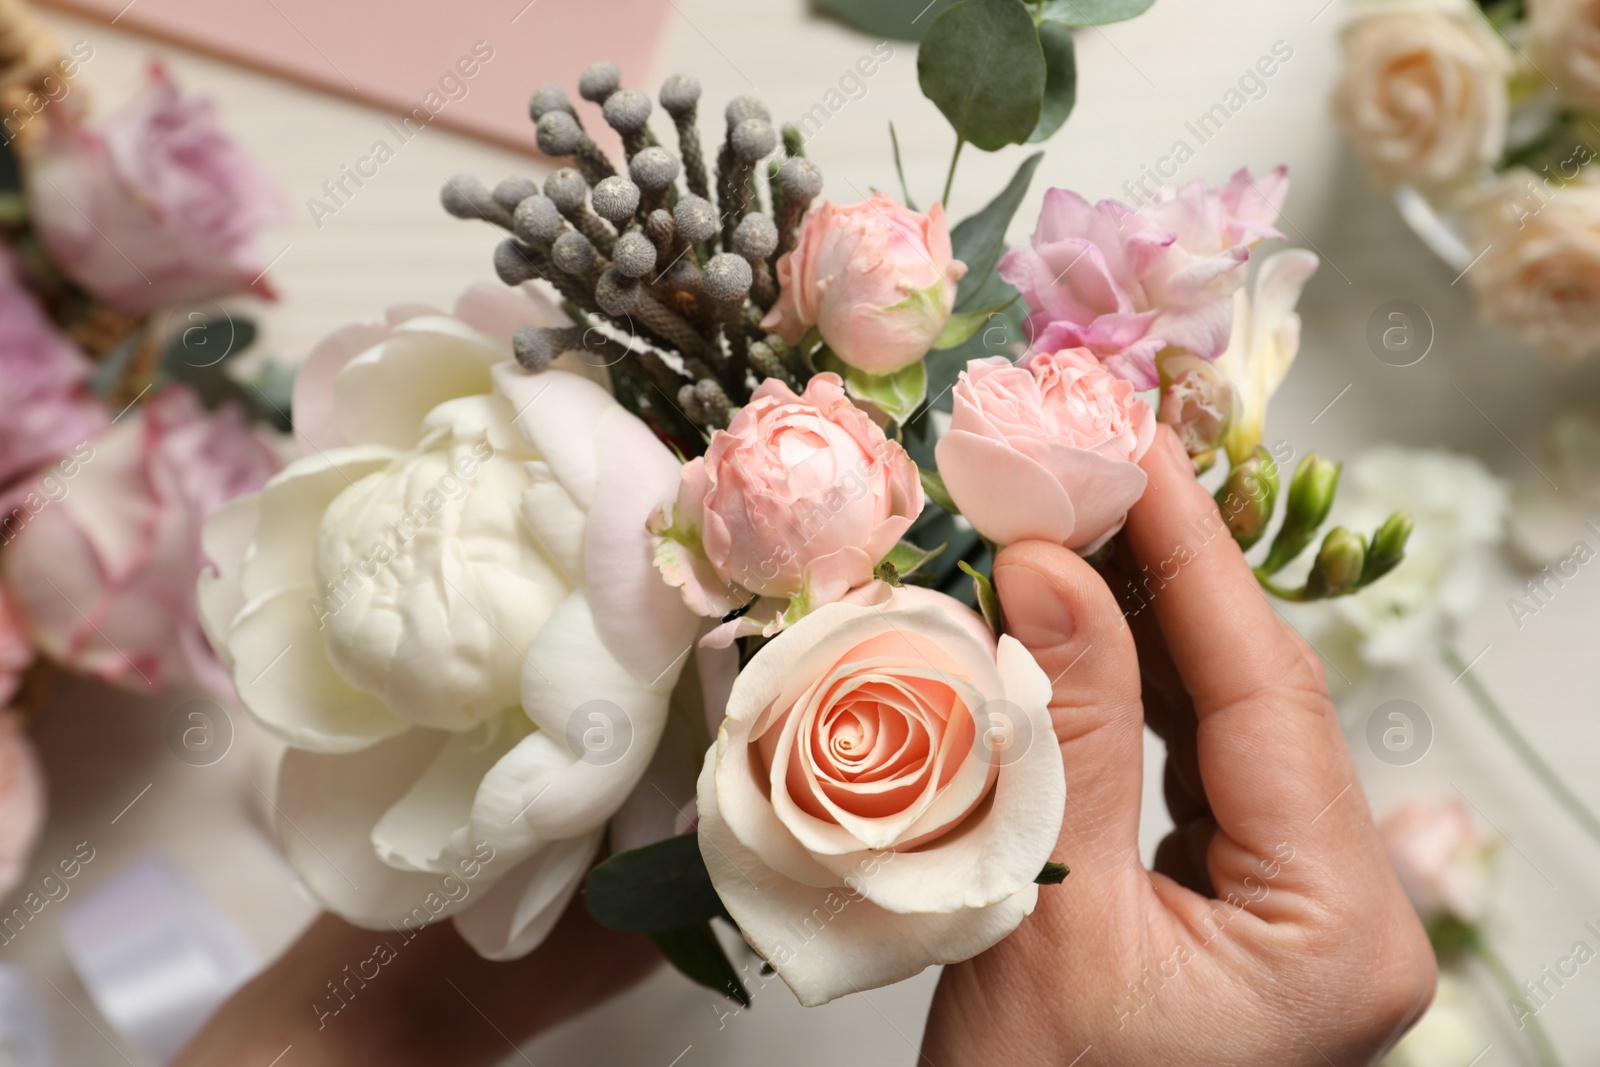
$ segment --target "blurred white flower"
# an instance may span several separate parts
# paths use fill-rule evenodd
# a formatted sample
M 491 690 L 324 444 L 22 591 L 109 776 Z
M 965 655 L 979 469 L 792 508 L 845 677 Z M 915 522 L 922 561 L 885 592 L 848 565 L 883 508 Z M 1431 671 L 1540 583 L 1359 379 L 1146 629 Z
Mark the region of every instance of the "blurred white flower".
M 1369 536 L 1393 511 L 1408 511 L 1415 525 L 1402 563 L 1382 579 L 1355 594 L 1310 605 L 1292 613 L 1297 625 L 1302 621 L 1330 640 L 1315 642 L 1334 657 L 1347 647 L 1353 651 L 1352 668 L 1396 666 L 1435 652 L 1447 627 L 1470 612 L 1482 596 L 1483 549 L 1502 540 L 1509 503 L 1507 486 L 1475 459 L 1448 451 L 1385 445 L 1368 450 L 1346 467 L 1328 529 L 1340 524 Z
M 1511 544 L 1524 559 L 1535 566 L 1543 566 L 1572 557 L 1579 543 L 1592 541 L 1596 537 L 1585 525 L 1600 516 L 1600 410 L 1565 412 L 1552 423 L 1546 434 L 1546 453 L 1550 463 L 1541 465 L 1544 474 L 1535 474 L 1519 482 L 1513 490 L 1513 506 L 1509 528 Z
M 1434 803 L 1414 802 L 1401 806 L 1383 819 L 1379 829 L 1384 849 L 1413 906 L 1426 923 L 1447 915 L 1468 924 L 1479 924 L 1487 913 L 1492 893 L 1496 850 L 1480 833 L 1464 803 L 1457 799 Z
M 1295 309 L 1302 289 L 1321 263 L 1315 254 L 1302 249 L 1287 249 L 1265 258 L 1253 283 L 1253 295 L 1243 287 L 1234 294 L 1233 324 L 1227 348 L 1214 364 L 1230 381 L 1237 399 L 1233 422 L 1222 435 L 1222 443 L 1235 466 L 1244 460 L 1261 440 L 1268 404 L 1288 372 L 1299 350 L 1301 320 Z
M 1483 1013 L 1482 1008 L 1474 1003 L 1471 993 L 1465 982 L 1453 974 L 1441 973 L 1435 998 L 1430 1008 L 1416 1025 L 1381 1062 L 1380 1067 L 1467 1067 L 1476 1063 L 1491 1043 L 1477 1020 Z

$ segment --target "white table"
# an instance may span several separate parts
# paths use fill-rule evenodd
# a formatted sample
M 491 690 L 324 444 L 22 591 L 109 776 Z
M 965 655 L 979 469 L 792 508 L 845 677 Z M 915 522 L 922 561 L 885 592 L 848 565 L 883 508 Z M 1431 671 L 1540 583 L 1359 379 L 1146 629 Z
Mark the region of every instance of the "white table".
M 1325 106 L 1345 4 L 1311 0 L 1164 0 L 1137 22 L 1079 33 L 1079 109 L 1053 142 L 1011 236 L 1025 238 L 1046 184 L 1066 185 L 1092 197 L 1113 196 L 1187 134 L 1184 123 L 1207 109 L 1279 40 L 1294 56 L 1185 167 L 1181 176 L 1221 180 L 1236 167 L 1290 163 L 1295 182 L 1282 226 L 1293 242 L 1318 248 L 1327 263 L 1304 298 L 1305 342 L 1300 363 L 1272 413 L 1269 434 L 1350 459 L 1365 442 L 1439 443 L 1479 455 L 1505 476 L 1526 476 L 1544 425 L 1573 399 L 1600 393 L 1600 364 L 1572 374 L 1554 372 L 1521 344 L 1477 326 L 1465 295 L 1366 185 L 1345 156 Z M 137 84 L 147 55 L 161 54 L 185 86 L 217 97 L 230 127 L 266 164 L 291 203 L 290 221 L 266 237 L 282 302 L 261 312 L 261 354 L 297 359 L 327 330 L 403 299 L 446 306 L 468 280 L 491 277 L 492 231 L 449 218 L 436 205 L 441 180 L 461 170 L 494 179 L 541 170 L 536 162 L 435 129 L 418 138 L 319 231 L 304 206 L 326 178 L 373 139 L 388 115 L 82 20 L 50 15 L 65 40 L 90 39 L 97 51 L 81 77 L 103 101 L 117 101 Z M 151 850 L 167 854 L 211 897 L 264 959 L 288 942 L 314 913 L 260 828 L 258 784 L 272 747 L 239 715 L 235 750 L 215 767 L 192 768 L 169 755 L 161 734 L 178 699 L 139 701 L 75 682 L 64 689 L 37 729 L 52 772 L 53 821 L 38 855 L 35 876 L 87 839 L 98 853 L 74 891 L 85 891 Z M 1387 767 L 1356 744 L 1368 790 L 1379 810 L 1405 796 L 1464 793 L 1508 840 L 1495 936 L 1520 978 L 1565 955 L 1600 913 L 1600 854 L 1535 787 L 1491 735 L 1441 665 L 1428 663 L 1335 691 L 1353 721 L 1393 696 L 1424 706 L 1437 730 L 1432 752 L 1410 768 Z M 723 1018 L 725 1003 L 667 972 L 637 990 L 528 1046 L 526 1060 L 540 1064 L 912 1064 L 934 975 L 806 1013 L 776 987 L 746 1014 Z M 1504 606 L 1519 580 L 1505 568 L 1458 640 L 1467 657 L 1492 646 L 1477 668 L 1556 766 L 1598 807 L 1593 761 L 1600 738 L 1592 660 L 1600 619 L 1600 584 L 1586 572 L 1519 633 Z M 753 91 L 781 118 L 809 109 L 874 42 L 807 15 L 801 0 L 676 0 L 659 74 L 689 69 L 705 83 L 708 106 Z M 894 118 L 915 194 L 926 204 L 941 184 L 951 142 L 946 124 L 916 91 L 913 48 L 897 44 L 894 58 L 807 145 L 837 200 L 897 188 L 885 127 Z M 54 907 L 0 955 L 27 968 L 46 1001 L 64 1066 L 122 1062 L 107 1044 L 116 1039 L 64 962 Z M 1371 310 L 1394 297 L 1421 303 L 1439 327 L 1433 353 L 1413 368 L 1389 368 L 1370 355 L 1361 335 Z M 1600 966 L 1584 968 L 1541 1015 L 1571 1066 L 1600 1058 Z M 996 192 L 1024 153 L 1016 148 L 991 157 L 968 149 L 952 197 L 959 218 Z M 1159 798 L 1161 748 L 1152 744 L 1148 761 L 1145 854 L 1168 828 Z M 1500 1032 L 1481 1066 L 1521 1064 L 1512 1033 Z M 603 58 L 604 33 L 574 45 Z

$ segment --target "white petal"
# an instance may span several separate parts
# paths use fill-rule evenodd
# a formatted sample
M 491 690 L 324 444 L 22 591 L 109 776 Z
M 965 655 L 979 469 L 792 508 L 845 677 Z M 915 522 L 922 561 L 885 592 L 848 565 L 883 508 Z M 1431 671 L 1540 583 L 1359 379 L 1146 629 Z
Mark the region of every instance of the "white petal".
M 452 735 L 406 794 L 386 811 L 372 831 L 372 842 L 381 860 L 398 869 L 445 873 L 455 855 L 469 850 L 468 842 L 472 805 L 484 774 L 521 738 L 506 727 L 521 716 L 507 715 L 476 729 Z
M 234 665 L 234 680 L 240 702 L 276 735 L 295 747 L 330 753 L 355 751 L 405 731 L 408 724 L 394 714 L 377 698 L 352 688 L 339 676 L 326 655 L 316 613 L 319 602 L 314 588 L 309 585 L 284 589 L 249 602 L 236 617 L 228 635 L 228 651 Z
M 604 832 L 598 829 L 583 836 L 554 843 L 524 861 L 453 920 L 460 935 L 483 957 L 493 960 L 519 959 L 535 949 L 555 926 L 584 879 Z
M 676 499 L 682 466 L 640 419 L 615 405 L 591 433 L 598 452 L 596 496 L 589 512 L 585 549 L 587 586 L 600 636 L 615 656 L 641 683 L 671 688 L 697 637 L 701 620 L 688 609 L 678 591 L 665 583 L 655 565 L 653 539 L 645 527 L 653 510 Z
M 379 817 L 412 785 L 436 754 L 448 735 L 417 729 L 356 754 L 332 755 L 289 749 L 280 768 L 275 806 L 281 844 L 289 861 L 307 888 L 326 908 L 358 926 L 375 929 L 399 922 L 413 928 L 460 910 L 481 888 L 460 876 L 400 871 L 383 864 L 372 847 L 371 832 Z M 489 865 L 479 874 L 482 882 L 504 873 Z
M 240 588 L 248 600 L 288 587 L 315 584 L 314 562 L 317 530 L 326 508 L 340 493 L 365 476 L 387 465 L 396 456 L 392 450 L 375 446 L 360 446 L 308 455 L 294 461 L 268 481 L 259 497 L 259 523 L 240 572 Z
M 422 421 L 433 408 L 450 399 L 490 392 L 489 367 L 512 358 L 509 349 L 455 319 L 431 316 L 411 319 L 398 326 L 387 340 L 354 358 L 339 372 L 334 384 L 334 411 L 340 433 L 346 441 L 378 443 L 402 450 L 415 446 Z
M 523 520 L 535 539 L 566 578 L 571 586 L 583 584 L 583 544 L 587 518 L 583 510 L 576 505 L 557 479 L 548 464 L 541 461 L 533 461 L 523 464 L 531 483 L 522 495 L 521 506 Z
M 751 945 L 772 965 L 804 1006 L 817 1006 L 844 995 L 905 980 L 932 965 L 959 962 L 990 948 L 1012 932 L 1036 905 L 1038 887 L 1030 882 L 1022 891 L 990 907 L 969 909 L 949 914 L 900 914 L 884 910 L 845 885 L 832 888 L 806 886 L 788 879 L 769 868 L 732 833 L 715 801 L 714 753 L 710 753 L 700 781 L 700 837 L 702 854 L 717 892 Z M 855 883 L 868 885 L 906 857 L 892 854 L 876 857 L 877 866 L 859 870 Z
M 608 392 L 583 377 L 559 371 L 529 372 L 513 361 L 497 365 L 492 372 L 496 389 L 510 401 L 515 413 L 515 422 L 525 440 L 541 454 L 576 503 L 587 512 L 595 500 L 600 442 L 596 435 L 605 413 L 619 407 Z

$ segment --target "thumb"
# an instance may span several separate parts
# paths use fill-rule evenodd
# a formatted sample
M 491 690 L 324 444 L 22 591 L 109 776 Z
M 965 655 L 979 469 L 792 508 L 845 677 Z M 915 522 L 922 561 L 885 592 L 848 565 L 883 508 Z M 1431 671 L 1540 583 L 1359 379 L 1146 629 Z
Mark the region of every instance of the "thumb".
M 1137 657 L 1133 639 L 1113 594 L 1097 572 L 1078 555 L 1060 545 L 1025 540 L 1001 551 L 994 572 L 1007 632 L 1027 648 L 1052 684 L 1051 718 L 1065 765 L 1068 801 L 1060 846 L 1063 857 L 1076 869 L 1096 855 L 1111 863 L 1124 863 L 1130 849 L 1136 855 L 1142 776 L 1143 718 Z

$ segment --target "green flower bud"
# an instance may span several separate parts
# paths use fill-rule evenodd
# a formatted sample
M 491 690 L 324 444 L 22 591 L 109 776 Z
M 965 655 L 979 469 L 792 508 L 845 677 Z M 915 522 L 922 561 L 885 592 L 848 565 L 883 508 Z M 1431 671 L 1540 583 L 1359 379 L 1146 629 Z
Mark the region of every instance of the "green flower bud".
M 1215 499 L 1232 536 L 1242 549 L 1248 550 L 1263 536 L 1274 511 L 1279 488 L 1278 470 L 1269 453 L 1258 445 L 1242 462 L 1231 469 L 1226 479 L 1215 495 Z
M 1299 555 L 1311 542 L 1331 509 L 1342 465 L 1321 458 L 1315 453 L 1310 453 L 1300 463 L 1288 489 L 1285 519 L 1260 570 L 1267 574 L 1275 573 Z
M 1366 557 L 1366 546 L 1364 537 L 1341 526 L 1335 528 L 1325 537 L 1305 585 L 1305 600 L 1336 596 L 1355 589 L 1361 577 Z
M 1369 584 L 1386 574 L 1403 560 L 1406 546 L 1414 525 L 1411 516 L 1405 512 L 1395 512 L 1389 516 L 1374 534 L 1360 581 L 1361 585 Z

